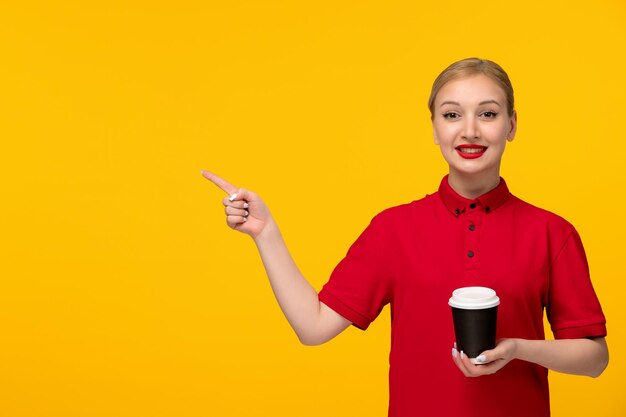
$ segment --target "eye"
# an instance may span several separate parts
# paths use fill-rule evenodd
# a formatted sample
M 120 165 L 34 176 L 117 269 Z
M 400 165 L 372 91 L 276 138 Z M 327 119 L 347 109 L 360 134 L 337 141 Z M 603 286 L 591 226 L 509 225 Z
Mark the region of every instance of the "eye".
M 497 115 L 497 113 L 492 111 L 486 111 L 482 113 L 482 115 L 484 118 L 491 119 L 495 118 Z
M 442 115 L 444 119 L 454 120 L 455 119 L 459 118 L 460 116 L 458 113 L 454 112 L 447 112 Z

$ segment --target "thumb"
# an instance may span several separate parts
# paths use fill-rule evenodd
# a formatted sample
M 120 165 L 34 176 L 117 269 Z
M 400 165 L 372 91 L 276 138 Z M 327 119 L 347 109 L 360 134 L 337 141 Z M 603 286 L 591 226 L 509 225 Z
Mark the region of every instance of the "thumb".
M 486 353 L 483 353 L 479 355 L 474 359 L 475 364 L 485 364 L 491 362 Z
M 483 352 L 474 359 L 475 364 L 487 364 L 499 359 L 499 356 L 497 350 L 497 346 L 495 349 L 489 350 Z
M 249 190 L 243 188 L 239 188 L 227 198 L 232 202 L 235 201 L 244 201 L 250 203 L 258 200 L 257 194 Z

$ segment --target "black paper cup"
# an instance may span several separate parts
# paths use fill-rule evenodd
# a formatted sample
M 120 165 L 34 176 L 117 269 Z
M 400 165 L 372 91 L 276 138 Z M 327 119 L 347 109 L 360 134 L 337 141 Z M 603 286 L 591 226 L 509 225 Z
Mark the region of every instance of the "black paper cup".
M 452 307 L 452 311 L 456 340 L 457 350 L 462 351 L 471 359 L 476 358 L 481 352 L 495 348 L 497 311 L 500 301 L 494 290 L 484 287 L 465 287 L 454 290 L 448 304 Z

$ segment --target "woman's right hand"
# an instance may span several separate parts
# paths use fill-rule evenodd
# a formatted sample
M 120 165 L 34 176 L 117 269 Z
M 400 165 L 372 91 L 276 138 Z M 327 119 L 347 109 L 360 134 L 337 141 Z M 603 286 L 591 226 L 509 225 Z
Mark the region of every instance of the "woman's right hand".
M 221 201 L 225 207 L 226 219 L 228 226 L 236 230 L 249 235 L 254 239 L 259 236 L 273 220 L 268 208 L 262 200 L 252 191 L 237 187 L 213 173 L 203 170 L 202 175 L 229 195 Z

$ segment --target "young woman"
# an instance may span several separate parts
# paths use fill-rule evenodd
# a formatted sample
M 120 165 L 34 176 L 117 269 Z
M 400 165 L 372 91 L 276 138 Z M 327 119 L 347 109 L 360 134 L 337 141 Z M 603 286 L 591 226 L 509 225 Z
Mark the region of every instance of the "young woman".
M 229 226 L 254 238 L 279 305 L 302 343 L 312 345 L 327 342 L 352 324 L 365 330 L 388 302 L 391 306 L 392 328 L 389 381 L 390 387 L 389 416 L 549 416 L 548 370 L 597 377 L 608 364 L 605 319 L 591 283 L 583 246 L 574 227 L 558 216 L 513 197 L 499 171 L 506 142 L 514 140 L 517 124 L 512 85 L 503 69 L 491 61 L 472 58 L 456 62 L 443 71 L 434 82 L 429 103 L 435 140 L 450 168 L 436 192 L 420 200 L 386 210 L 376 216 L 334 270 L 328 282 L 318 294 L 299 272 L 266 205 L 255 193 L 233 185 L 206 170 L 203 175 L 230 195 L 223 200 Z M 464 353 L 456 350 L 451 314 L 447 301 L 455 287 L 484 286 L 495 289 L 500 298 L 497 329 L 498 346 L 479 355 L 482 363 L 475 366 Z M 544 308 L 556 340 L 545 341 L 543 325 Z

